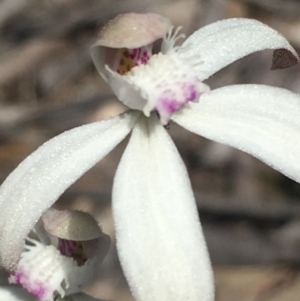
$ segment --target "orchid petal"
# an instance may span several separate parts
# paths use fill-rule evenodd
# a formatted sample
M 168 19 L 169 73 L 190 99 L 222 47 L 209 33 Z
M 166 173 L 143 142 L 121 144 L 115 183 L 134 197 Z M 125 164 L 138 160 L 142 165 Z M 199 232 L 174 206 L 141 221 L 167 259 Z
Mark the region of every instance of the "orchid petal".
M 120 142 L 130 131 L 137 119 L 139 114 L 136 112 L 128 112 L 112 119 L 82 126 L 64 133 L 47 142 L 20 164 L 18 168 L 7 178 L 0 189 L 0 227 L 1 231 L 0 240 L 0 251 L 1 265 L 6 269 L 12 270 L 15 269 L 24 244 L 24 239 L 42 214 L 57 200 L 60 195 L 84 173 L 100 160 Z
M 272 69 L 286 68 L 298 63 L 299 59 L 297 54 L 293 48 L 283 36 L 271 28 L 258 21 L 249 19 L 238 19 L 234 18 L 232 19 L 222 20 L 206 26 L 200 29 L 187 38 L 183 44 L 179 49 L 178 53 L 181 58 L 185 60 L 190 60 L 198 63 L 194 67 L 199 74 L 199 79 L 204 80 L 231 63 L 251 53 L 267 49 L 274 49 Z
M 37 301 L 39 300 L 32 295 L 28 293 L 20 287 L 13 285 L 6 285 L 4 286 L 0 286 L 0 300 L 5 301 Z
M 173 120 L 188 130 L 212 140 L 229 145 L 246 152 L 261 160 L 275 169 L 296 181 L 300 182 L 300 164 L 299 158 L 300 136 L 300 96 L 284 89 L 261 85 L 235 85 L 213 90 L 212 92 L 202 95 L 199 104 L 188 104 L 185 109 L 173 115 Z
M 124 76 L 122 76 L 115 72 L 111 71 L 108 76 L 107 79 L 110 86 L 114 93 L 121 102 L 128 107 L 135 110 L 141 110 L 141 112 L 147 103 L 146 98 L 142 96 L 141 86 L 140 88 L 134 81 L 130 80 L 128 82 L 128 79 Z
M 116 173 L 113 190 L 113 209 L 116 232 L 118 252 L 123 269 L 136 300 L 141 301 L 180 301 L 184 300 L 195 301 L 212 301 L 214 294 L 212 272 L 193 194 L 185 167 L 172 141 L 154 113 L 150 118 L 141 117 L 134 129 L 132 136 Z

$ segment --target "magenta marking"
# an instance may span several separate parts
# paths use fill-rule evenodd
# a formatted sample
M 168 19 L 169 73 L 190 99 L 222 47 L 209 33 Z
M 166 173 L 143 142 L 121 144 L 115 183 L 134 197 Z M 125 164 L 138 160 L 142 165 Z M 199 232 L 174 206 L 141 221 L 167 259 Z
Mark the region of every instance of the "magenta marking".
M 73 257 L 75 255 L 76 251 L 77 242 L 75 241 L 71 241 L 60 239 L 59 240 L 58 248 L 62 255 L 68 256 L 69 257 Z
M 40 283 L 36 283 L 37 286 L 38 287 L 31 290 L 28 290 L 28 292 L 36 296 L 40 299 L 42 300 L 47 291 L 47 290 L 44 285 Z
M 156 108 L 158 112 L 165 120 L 169 120 L 172 114 L 179 110 L 190 101 L 196 101 L 200 98 L 200 93 L 198 90 L 197 84 L 194 82 L 198 80 L 196 78 L 192 80 L 183 82 L 178 81 L 172 82 L 172 86 L 162 91 L 162 94 L 158 100 Z
M 48 291 L 46 286 L 42 283 L 41 282 L 37 282 L 35 279 L 31 279 L 30 274 L 23 271 L 24 270 L 18 270 L 15 275 L 10 277 L 10 283 L 19 284 L 30 293 L 34 295 L 43 301 L 43 298 L 47 292 Z
M 10 277 L 10 282 L 16 284 L 22 284 L 24 278 L 28 278 L 24 272 L 19 270 L 19 271 L 16 272 L 16 274 Z
M 184 104 L 182 104 L 176 101 L 175 99 L 163 98 L 162 100 L 161 98 L 162 105 L 165 110 L 170 114 L 171 114 L 179 110 Z
M 187 97 L 186 98 L 186 102 L 196 100 L 197 97 L 199 97 L 199 94 L 194 85 L 189 85 L 187 89 L 188 89 Z
M 134 66 L 138 66 L 142 64 L 146 64 L 150 57 L 150 53 L 142 48 L 138 48 L 130 50 L 128 52 L 132 60 L 133 60 Z M 129 67 L 132 68 L 132 66 Z M 125 56 L 125 53 L 124 54 Z

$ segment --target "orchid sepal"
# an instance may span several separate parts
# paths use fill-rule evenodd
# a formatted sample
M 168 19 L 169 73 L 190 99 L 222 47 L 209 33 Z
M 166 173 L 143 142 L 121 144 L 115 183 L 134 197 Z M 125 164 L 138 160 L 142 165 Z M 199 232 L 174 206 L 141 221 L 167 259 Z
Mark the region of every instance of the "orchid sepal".
M 7 270 L 12 271 L 16 269 L 23 247 L 25 238 L 43 213 L 57 200 L 60 195 L 84 173 L 100 160 L 120 142 L 123 140 L 130 131 L 140 114 L 137 112 L 129 111 L 111 119 L 82 126 L 66 132 L 58 136 L 47 142 L 22 162 L 10 175 L 2 185 L 0 189 L 0 226 L 1 230 L 0 241 L 0 266 Z M 18 226 L 22 223 L 22 227 Z
M 199 29 L 186 39 L 178 50 L 178 54 L 181 59 L 194 62 L 194 67 L 200 79 L 205 80 L 218 71 L 235 61 L 254 52 L 270 49 L 274 50 L 271 69 L 278 69 L 287 68 L 296 64 L 300 61 L 297 53 L 287 40 L 278 32 L 266 25 L 256 20 L 243 18 L 232 18 L 215 22 Z

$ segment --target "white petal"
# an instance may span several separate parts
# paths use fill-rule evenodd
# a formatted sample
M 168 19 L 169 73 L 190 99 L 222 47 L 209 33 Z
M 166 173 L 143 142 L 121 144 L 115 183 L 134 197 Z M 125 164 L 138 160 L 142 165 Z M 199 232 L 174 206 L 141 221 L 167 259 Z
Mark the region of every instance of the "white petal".
M 146 103 L 146 98 L 142 96 L 142 92 L 140 87 L 136 84 L 136 82 L 131 80 L 129 81 L 126 76 L 122 76 L 115 72 L 111 71 L 107 76 L 107 80 L 111 88 L 117 97 L 123 104 L 132 109 L 137 110 L 143 110 L 143 109 L 147 102 Z
M 159 122 L 155 114 L 149 118 L 141 117 L 139 123 L 135 126 L 132 136 L 118 168 L 114 183 L 113 194 L 113 211 L 116 228 L 117 244 L 119 255 L 123 269 L 136 300 L 141 301 L 180 301 L 184 300 L 195 301 L 212 301 L 214 293 L 211 267 L 204 239 L 199 220 L 193 194 L 185 167 L 171 139 Z
M 219 21 L 206 26 L 200 29 L 186 39 L 178 53 L 182 59 L 197 61 L 198 63 L 195 67 L 202 81 L 231 63 L 251 53 L 266 49 L 271 49 L 275 50 L 273 57 L 272 69 L 285 68 L 293 65 L 297 63 L 299 59 L 295 51 L 285 38 L 281 36 L 278 32 L 258 21 L 249 19 L 234 19 L 236 18 Z
M 39 300 L 32 295 L 26 292 L 26 291 L 19 287 L 14 285 L 8 285 L 4 286 L 0 286 L 0 300 L 3 301 L 37 301 Z
M 50 207 L 67 188 L 119 143 L 130 131 L 138 116 L 137 112 L 129 112 L 108 120 L 82 126 L 64 133 L 47 142 L 20 164 L 18 168 L 7 178 L 0 189 L 0 227 L 1 231 L 0 240 L 0 253 L 1 263 L 3 267 L 10 270 L 15 268 L 23 246 L 24 239 L 45 210 Z
M 229 145 L 253 155 L 287 176 L 299 182 L 300 180 L 300 162 L 299 158 L 300 140 L 300 96 L 284 89 L 271 87 L 262 85 L 234 85 L 215 90 L 202 96 L 199 104 L 193 104 L 187 105 L 185 109 L 173 115 L 173 120 L 185 128 L 209 139 Z

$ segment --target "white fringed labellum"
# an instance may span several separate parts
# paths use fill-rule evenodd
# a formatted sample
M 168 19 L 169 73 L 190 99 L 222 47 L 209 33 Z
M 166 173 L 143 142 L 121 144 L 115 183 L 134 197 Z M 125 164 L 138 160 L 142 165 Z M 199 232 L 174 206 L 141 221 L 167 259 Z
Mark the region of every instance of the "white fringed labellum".
M 102 232 L 100 227 L 94 218 L 90 215 L 86 213 L 72 210 L 58 210 L 51 208 L 42 217 L 44 229 L 57 239 L 57 246 L 44 244 L 28 237 L 16 271 L 9 279 L 10 283 L 18 284 L 35 296 L 41 301 L 53 301 L 58 295 L 62 298 L 67 295 L 79 292 L 89 283 L 93 280 L 97 265 L 101 263 L 108 251 L 110 244 L 110 238 Z M 38 236 L 42 232 L 35 231 Z
M 22 253 L 17 272 L 9 278 L 10 283 L 19 284 L 30 293 L 37 297 L 41 301 L 53 301 L 57 291 L 63 298 L 65 295 L 65 289 L 69 287 L 69 272 L 71 271 L 73 263 L 73 259 L 61 255 L 58 249 L 53 246 L 45 246 L 37 241 L 30 239 L 26 240 L 33 245 L 25 245 L 25 251 Z

